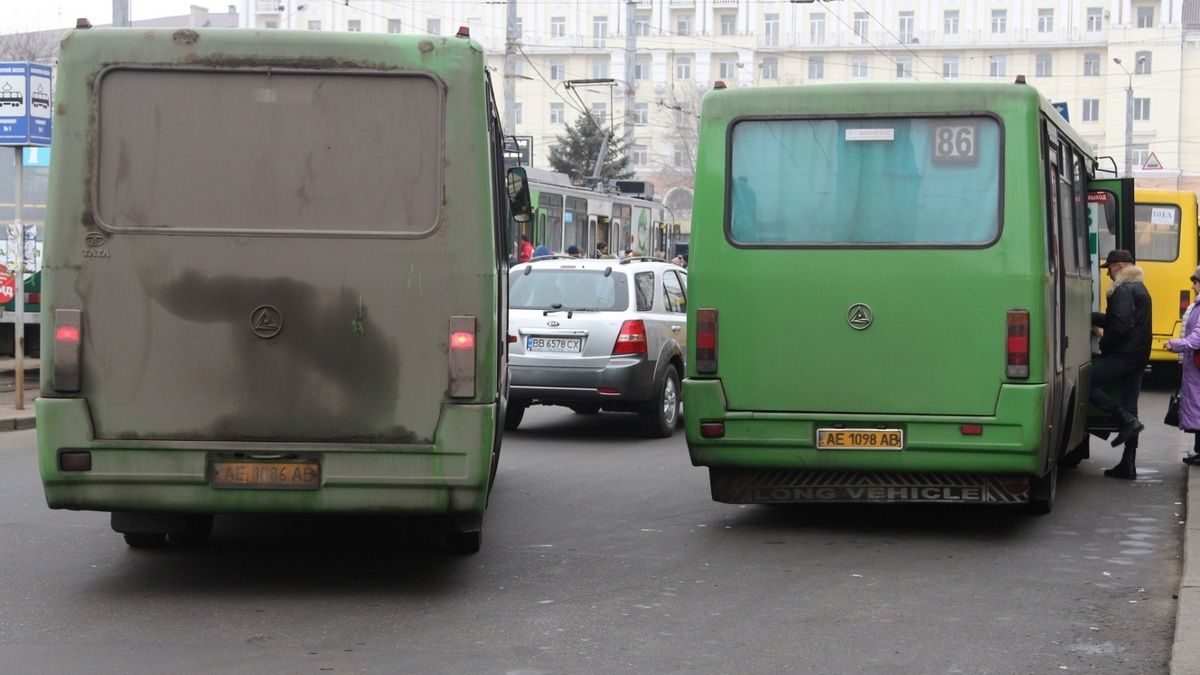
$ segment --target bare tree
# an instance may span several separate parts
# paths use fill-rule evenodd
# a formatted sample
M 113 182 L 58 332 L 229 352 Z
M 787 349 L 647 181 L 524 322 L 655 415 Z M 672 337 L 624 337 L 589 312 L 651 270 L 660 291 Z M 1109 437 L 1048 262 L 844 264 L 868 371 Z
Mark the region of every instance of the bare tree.
M 60 31 L 51 30 L 0 35 L 0 60 L 7 61 L 24 61 L 47 64 L 52 63 L 57 56 Z

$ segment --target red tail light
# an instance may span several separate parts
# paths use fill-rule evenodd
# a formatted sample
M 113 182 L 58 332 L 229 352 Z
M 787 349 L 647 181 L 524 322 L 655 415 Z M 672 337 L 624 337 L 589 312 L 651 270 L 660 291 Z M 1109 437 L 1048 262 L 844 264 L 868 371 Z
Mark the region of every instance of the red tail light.
M 696 367 L 698 373 L 711 374 L 717 372 L 717 354 L 718 310 L 713 308 L 703 308 L 697 310 L 696 349 Z
M 1182 317 L 1190 305 L 1191 304 L 1190 293 L 1188 290 L 1181 290 L 1179 297 L 1179 309 L 1180 317 Z
M 724 422 L 701 421 L 700 426 L 700 433 L 703 438 L 723 438 L 725 435 L 725 427 Z
M 81 310 L 56 309 L 55 314 L 54 371 L 54 389 L 61 392 L 80 392 L 81 326 Z
M 449 396 L 453 397 L 470 398 L 475 396 L 475 316 L 452 316 L 450 320 L 448 364 L 449 368 Z
M 647 338 L 644 324 L 642 320 L 625 320 L 622 325 L 612 351 L 612 355 L 630 355 L 647 353 Z
M 1027 379 L 1030 375 L 1030 333 L 1029 328 L 1030 318 L 1028 310 L 1009 310 L 1007 314 L 1006 371 L 1006 377 L 1017 379 Z

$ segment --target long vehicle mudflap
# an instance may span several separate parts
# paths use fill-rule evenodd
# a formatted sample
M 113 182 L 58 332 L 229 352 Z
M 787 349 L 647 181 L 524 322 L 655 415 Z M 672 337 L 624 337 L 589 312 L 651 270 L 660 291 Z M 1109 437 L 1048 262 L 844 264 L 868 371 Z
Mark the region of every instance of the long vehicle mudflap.
M 1029 503 L 1029 480 L 1027 476 L 1007 474 L 846 472 L 763 469 L 710 468 L 710 482 L 713 501 L 740 504 L 765 503 L 864 502 L 888 503 L 909 502 L 1017 505 Z

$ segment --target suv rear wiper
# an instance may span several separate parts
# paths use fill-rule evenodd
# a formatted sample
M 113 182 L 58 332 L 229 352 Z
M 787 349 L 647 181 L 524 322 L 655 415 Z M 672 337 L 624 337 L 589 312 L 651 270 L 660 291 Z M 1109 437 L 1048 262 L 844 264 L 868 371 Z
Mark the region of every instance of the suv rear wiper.
M 578 312 L 598 312 L 598 309 L 590 308 L 563 308 L 560 306 L 542 311 L 544 317 L 552 313 L 556 313 L 566 311 L 568 319 L 572 318 L 573 313 Z

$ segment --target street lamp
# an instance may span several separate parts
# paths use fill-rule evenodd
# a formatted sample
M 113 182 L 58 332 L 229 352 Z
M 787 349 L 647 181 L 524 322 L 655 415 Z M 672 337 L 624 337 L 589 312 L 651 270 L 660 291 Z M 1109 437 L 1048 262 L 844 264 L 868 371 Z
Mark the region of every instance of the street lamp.
M 1127 76 L 1126 103 L 1125 146 L 1125 166 L 1124 175 L 1128 177 L 1132 176 L 1132 155 L 1133 127 L 1133 110 L 1132 73 L 1124 67 L 1119 57 L 1114 57 L 1113 60 Z M 1136 60 L 1139 64 L 1145 62 L 1145 57 L 1141 56 Z

